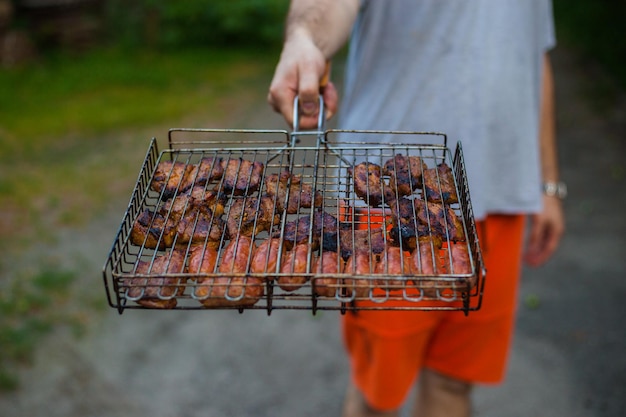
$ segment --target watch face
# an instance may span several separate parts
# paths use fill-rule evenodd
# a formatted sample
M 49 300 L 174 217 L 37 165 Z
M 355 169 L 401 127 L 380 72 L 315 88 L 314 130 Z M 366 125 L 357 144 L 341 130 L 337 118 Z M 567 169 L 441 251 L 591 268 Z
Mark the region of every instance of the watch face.
M 561 182 L 548 182 L 543 184 L 543 188 L 544 192 L 547 196 L 554 196 L 560 199 L 564 199 L 567 195 L 567 187 L 565 183 Z

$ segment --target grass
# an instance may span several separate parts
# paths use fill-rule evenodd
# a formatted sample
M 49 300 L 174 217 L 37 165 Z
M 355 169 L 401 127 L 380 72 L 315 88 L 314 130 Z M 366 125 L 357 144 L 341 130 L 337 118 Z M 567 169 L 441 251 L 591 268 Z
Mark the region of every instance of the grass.
M 226 121 L 239 103 L 267 86 L 277 53 L 215 50 L 191 50 L 165 54 L 147 51 L 130 51 L 103 49 L 79 57 L 58 54 L 46 57 L 28 67 L 0 71 L 0 226 L 2 230 L 0 268 L 0 391 L 19 387 L 16 368 L 29 362 L 40 339 L 58 327 L 67 326 L 79 335 L 89 316 L 103 304 L 93 300 L 93 294 L 77 294 L 87 286 L 77 285 L 82 277 L 100 284 L 99 276 L 84 276 L 84 265 L 71 265 L 75 254 L 33 256 L 33 248 L 40 246 L 56 247 L 61 229 L 77 231 L 95 221 L 110 208 L 110 200 L 128 199 L 150 137 L 138 134 L 157 125 L 165 130 L 194 116 L 208 122 Z M 97 293 L 101 300 L 104 295 L 99 287 Z
M 164 55 L 152 52 L 129 53 L 112 49 L 90 53 L 85 57 L 56 56 L 29 68 L 0 72 L 0 122 L 3 151 L 41 152 L 45 147 L 44 138 L 79 133 L 98 133 L 130 126 L 145 125 L 159 120 L 176 118 L 203 107 L 220 112 L 215 105 L 220 96 L 231 91 L 244 81 L 267 69 L 267 59 L 251 56 L 249 52 L 204 50 L 184 51 Z

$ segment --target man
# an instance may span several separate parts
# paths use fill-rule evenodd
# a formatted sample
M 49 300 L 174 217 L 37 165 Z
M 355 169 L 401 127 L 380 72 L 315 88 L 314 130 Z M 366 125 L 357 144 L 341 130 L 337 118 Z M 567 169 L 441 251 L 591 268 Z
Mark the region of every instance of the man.
M 459 312 L 361 311 L 343 316 L 344 338 L 353 372 L 344 407 L 344 416 L 396 416 L 414 380 L 420 381 L 414 416 L 467 416 L 471 414 L 470 388 L 477 383 L 496 383 L 503 380 L 514 320 L 516 294 L 522 259 L 534 267 L 546 261 L 556 249 L 564 229 L 561 201 L 566 189 L 559 179 L 554 120 L 553 83 L 548 51 L 555 44 L 550 0 L 293 0 L 287 18 L 284 46 L 270 87 L 268 102 L 292 124 L 294 97 L 299 96 L 300 129 L 317 126 L 320 83 L 328 117 L 338 112 L 338 93 L 332 82 L 323 82 L 326 65 L 352 33 L 339 123 L 341 128 L 389 130 L 436 131 L 446 132 L 453 143 L 462 140 L 473 207 L 489 277 L 481 309 L 466 316 Z M 529 234 L 524 240 L 525 218 L 530 218 Z

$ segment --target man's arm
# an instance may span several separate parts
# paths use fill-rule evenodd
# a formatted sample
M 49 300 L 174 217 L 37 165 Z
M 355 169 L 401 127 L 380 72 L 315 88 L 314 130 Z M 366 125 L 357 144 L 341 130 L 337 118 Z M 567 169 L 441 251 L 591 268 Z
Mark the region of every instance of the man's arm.
M 565 228 L 563 211 L 560 199 L 554 195 L 544 195 L 542 212 L 531 216 L 531 227 L 524 260 L 531 266 L 538 266 L 547 261 L 557 248 Z M 552 68 L 549 56 L 546 54 L 544 60 L 542 82 L 540 125 L 540 147 L 542 178 L 544 183 L 557 183 L 559 179 L 558 158 L 556 139 L 554 91 L 554 85 Z
M 269 89 L 268 101 L 275 111 L 281 113 L 289 124 L 293 124 L 293 105 L 295 97 L 299 96 L 301 117 L 300 124 L 301 128 L 314 128 L 317 124 L 319 105 L 320 84 L 324 76 L 328 61 L 345 43 L 350 33 L 358 11 L 359 0 L 292 0 L 287 17 L 283 49 Z M 337 110 L 337 92 L 332 82 L 323 87 L 323 94 L 328 118 Z

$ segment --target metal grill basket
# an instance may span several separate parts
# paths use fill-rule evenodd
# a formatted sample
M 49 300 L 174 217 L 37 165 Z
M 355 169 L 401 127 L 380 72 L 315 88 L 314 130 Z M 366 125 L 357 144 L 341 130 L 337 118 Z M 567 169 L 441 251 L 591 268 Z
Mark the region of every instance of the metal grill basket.
M 379 131 L 321 130 L 310 132 L 270 130 L 200 129 L 170 129 L 167 149 L 159 151 L 156 139 L 152 139 L 127 208 L 103 269 L 103 278 L 109 305 L 119 311 L 139 308 L 204 310 L 209 309 L 266 310 L 268 314 L 277 309 L 330 310 L 460 310 L 466 313 L 481 308 L 485 272 L 469 192 L 461 144 L 457 144 L 453 154 L 448 148 L 446 135 L 439 133 Z M 429 223 L 420 225 L 419 242 L 426 241 L 430 249 L 420 254 L 417 235 L 408 244 L 398 222 L 417 227 L 419 214 L 415 211 L 405 219 L 398 220 L 395 206 L 385 193 L 379 205 L 369 205 L 358 191 L 353 169 L 365 161 L 382 167 L 397 155 L 420 158 L 424 163 L 422 170 L 449 165 L 457 200 L 436 206 L 452 214 L 435 219 L 426 184 L 414 184 L 412 194 L 402 197 L 411 201 L 410 207 L 417 207 L 415 200 L 425 201 Z M 237 220 L 243 237 L 244 222 L 252 228 L 252 248 L 257 248 L 271 238 L 280 242 L 275 266 L 260 272 L 252 269 L 250 263 L 256 250 L 236 252 L 243 269 L 222 271 L 228 245 L 244 238 L 231 232 Z M 228 161 L 252 163 L 262 167 L 258 188 L 252 186 L 252 177 L 238 171 L 235 180 L 248 185 L 239 191 L 229 188 L 225 174 L 202 182 L 192 172 L 202 161 L 227 166 Z M 288 172 L 285 197 L 272 196 L 275 210 L 268 226 L 262 227 L 267 210 L 261 210 L 261 197 L 267 196 L 266 180 Z M 202 194 L 217 193 L 222 197 L 220 209 L 204 210 L 183 199 L 177 208 L 173 201 L 188 194 L 193 186 Z M 285 272 L 283 267 L 296 245 L 287 238 L 296 225 L 304 248 L 295 266 Z M 175 170 L 164 172 L 169 189 L 155 187 L 166 163 L 192 173 L 186 181 L 177 181 Z M 191 266 L 193 252 L 211 250 L 215 260 L 208 270 Z M 303 202 L 305 190 L 313 190 L 316 199 L 313 206 L 298 205 L 295 210 L 286 208 L 288 202 L 296 198 Z M 365 270 L 345 266 L 357 252 L 368 253 Z M 324 252 L 335 251 L 330 271 L 317 269 L 317 262 Z M 257 204 L 251 215 L 234 217 L 235 205 L 247 203 Z M 315 218 L 322 212 L 341 230 L 321 229 Z M 458 270 L 456 248 L 468 256 L 465 269 Z M 392 246 L 403 255 L 392 265 L 386 251 Z M 191 215 L 185 229 L 197 237 L 185 238 L 178 221 Z M 458 219 L 462 239 L 455 238 L 451 231 L 453 217 Z M 397 179 L 383 173 L 380 179 L 392 189 Z M 217 228 L 211 233 L 202 228 L 202 219 Z M 383 241 L 383 252 L 374 247 L 374 235 Z M 435 265 L 434 269 L 419 269 L 421 263 Z M 435 184 L 442 187 L 445 179 L 435 176 Z M 278 285 L 285 280 L 299 285 Z M 194 210 L 207 214 L 203 219 Z

